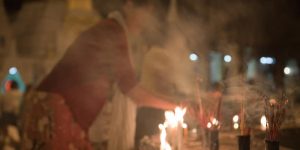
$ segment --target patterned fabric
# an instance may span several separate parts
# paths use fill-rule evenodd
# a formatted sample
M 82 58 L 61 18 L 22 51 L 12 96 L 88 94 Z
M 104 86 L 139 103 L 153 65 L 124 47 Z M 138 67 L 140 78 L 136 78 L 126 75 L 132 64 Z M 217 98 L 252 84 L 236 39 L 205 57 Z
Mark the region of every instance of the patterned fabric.
M 72 115 L 67 105 L 65 105 L 64 99 L 58 95 L 47 93 L 32 91 L 24 98 L 24 106 L 22 114 L 23 114 L 21 123 L 22 125 L 22 132 L 23 130 L 21 149 L 24 150 L 90 150 L 92 149 L 84 131 L 74 120 Z
M 21 101 L 22 93 L 18 90 L 10 90 L 5 93 L 5 95 L 1 96 L 0 97 L 0 149 L 3 150 L 15 149 L 19 149 L 20 141 L 20 133 L 18 128 L 19 110 Z

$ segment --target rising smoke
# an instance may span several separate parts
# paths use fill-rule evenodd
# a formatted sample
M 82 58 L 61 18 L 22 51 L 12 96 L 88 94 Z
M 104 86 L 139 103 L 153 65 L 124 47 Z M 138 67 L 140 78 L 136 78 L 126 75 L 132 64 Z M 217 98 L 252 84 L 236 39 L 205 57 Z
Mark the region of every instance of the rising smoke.
M 141 82 L 148 88 L 155 92 L 162 93 L 173 96 L 177 96 L 178 100 L 187 99 L 194 99 L 195 91 L 195 84 L 196 78 L 202 78 L 204 87 L 200 89 L 204 94 L 208 88 L 206 86 L 210 75 L 208 71 L 208 60 L 207 56 L 210 51 L 218 51 L 222 53 L 232 53 L 236 58 L 232 66 L 237 67 L 236 71 L 223 81 L 227 88 L 228 93 L 224 93 L 224 101 L 230 100 L 240 104 L 240 101 L 245 99 L 258 100 L 258 102 L 250 106 L 248 110 L 254 110 L 253 108 L 261 108 L 264 106 L 256 107 L 261 105 L 256 93 L 250 90 L 253 88 L 264 91 L 270 85 L 264 81 L 263 84 L 250 85 L 240 76 L 243 76 L 239 68 L 245 65 L 245 61 L 241 58 L 241 49 L 262 42 L 264 37 L 264 29 L 261 23 L 264 18 L 261 13 L 264 8 L 257 2 L 251 2 L 232 0 L 231 2 L 202 0 L 198 1 L 190 0 L 171 0 L 171 3 L 166 25 L 162 19 L 158 22 L 154 20 L 145 20 L 152 29 L 144 33 L 144 39 L 136 39 L 142 45 L 148 45 L 141 48 L 137 46 L 134 51 L 136 63 L 140 77 Z M 188 57 L 191 52 L 198 54 L 200 58 L 199 63 L 191 62 Z M 113 6 L 109 6 L 104 9 L 110 11 Z M 241 95 L 241 90 L 246 93 Z M 117 2 L 116 7 L 121 6 Z M 251 114 L 259 114 L 252 111 Z M 163 27 L 157 28 L 158 24 Z M 261 111 L 261 109 L 256 109 L 256 111 Z

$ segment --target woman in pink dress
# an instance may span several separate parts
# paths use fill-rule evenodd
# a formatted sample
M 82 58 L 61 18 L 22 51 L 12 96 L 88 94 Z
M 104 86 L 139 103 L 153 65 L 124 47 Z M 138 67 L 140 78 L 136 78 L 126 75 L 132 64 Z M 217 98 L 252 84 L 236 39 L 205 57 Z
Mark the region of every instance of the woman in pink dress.
M 35 90 L 29 91 L 26 95 L 24 105 L 22 124 L 23 133 L 22 138 L 22 149 L 65 150 L 80 149 L 84 150 L 93 149 L 87 135 L 89 129 L 97 116 L 101 111 L 106 102 L 111 99 L 114 94 L 113 86 L 117 86 L 121 93 L 131 98 L 137 106 L 141 106 L 154 107 L 162 109 L 172 109 L 177 105 L 164 100 L 168 99 L 161 95 L 154 95 L 142 87 L 137 79 L 131 60 L 130 51 L 130 45 L 128 41 L 128 34 L 139 37 L 138 36 L 148 30 L 149 25 L 147 19 L 157 19 L 156 16 L 163 17 L 162 13 L 155 15 L 158 12 L 156 8 L 163 6 L 168 6 L 167 1 L 153 0 L 129 0 L 121 5 L 126 28 L 120 22 L 115 19 L 106 19 L 101 21 L 82 33 L 69 48 L 63 57 L 46 77 L 42 81 Z

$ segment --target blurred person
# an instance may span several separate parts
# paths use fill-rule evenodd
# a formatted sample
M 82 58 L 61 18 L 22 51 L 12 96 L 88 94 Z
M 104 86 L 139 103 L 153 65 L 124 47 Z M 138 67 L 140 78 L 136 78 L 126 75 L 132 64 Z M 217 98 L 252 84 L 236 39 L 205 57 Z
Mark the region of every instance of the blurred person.
M 18 89 L 18 85 L 16 81 L 12 80 L 8 80 L 10 81 L 6 81 L 8 86 L 4 94 L 1 99 L 1 107 L 0 128 L 0 148 L 4 150 L 12 149 L 16 149 L 18 148 L 20 143 L 20 139 L 19 124 L 18 125 L 19 119 L 19 113 L 20 105 L 22 97 L 22 92 Z
M 184 28 L 183 24 L 184 18 L 179 15 L 180 12 L 177 11 L 177 4 L 176 0 L 171 0 L 170 6 L 168 10 L 167 23 L 167 27 L 168 27 L 165 31 L 165 39 L 163 43 L 159 45 L 152 45 L 151 49 L 146 54 L 144 59 L 141 77 L 141 84 L 148 89 L 156 93 L 163 93 L 172 97 L 174 97 L 173 101 L 181 102 L 191 98 L 193 90 L 193 72 L 192 67 L 193 63 L 189 59 L 190 49 L 187 44 L 187 37 L 184 33 L 182 29 Z M 137 121 L 137 126 L 136 141 L 138 142 L 146 136 L 156 135 L 159 131 L 157 126 L 160 122 L 164 122 L 165 117 L 164 115 L 164 111 L 158 109 L 152 108 L 143 108 L 138 110 Z M 143 119 L 148 115 L 152 115 L 151 119 Z M 189 25 L 184 27 L 190 27 Z M 137 145 L 140 143 L 136 143 Z
M 1 104 L 3 114 L 4 113 L 12 113 L 16 115 L 19 113 L 19 108 L 21 101 L 22 96 L 22 92 L 19 90 L 17 82 L 13 80 L 8 80 L 10 81 L 6 81 L 8 86 L 8 87 L 5 92 L 2 99 Z
M 112 0 L 112 1 L 101 1 L 102 12 L 104 16 L 110 17 L 101 21 L 82 33 L 69 48 L 63 57 L 52 70 L 33 91 L 29 92 L 25 100 L 22 125 L 23 127 L 23 137 L 22 149 L 94 149 L 90 144 L 99 141 L 100 145 L 95 145 L 99 149 L 126 150 L 134 148 L 134 136 L 136 107 L 153 107 L 161 109 L 174 109 L 176 105 L 170 102 L 166 96 L 151 93 L 140 85 L 133 65 L 132 50 L 132 46 L 136 39 L 143 38 L 150 41 L 155 36 L 163 31 L 160 24 L 164 22 L 168 5 L 168 0 Z M 105 115 L 112 112 L 111 118 Z M 96 129 L 100 129 L 103 133 L 98 133 Z M 100 137 L 93 137 L 97 132 Z M 88 133 L 92 134 L 89 139 Z M 105 129 L 108 133 L 104 133 Z M 92 141 L 93 138 L 97 139 Z

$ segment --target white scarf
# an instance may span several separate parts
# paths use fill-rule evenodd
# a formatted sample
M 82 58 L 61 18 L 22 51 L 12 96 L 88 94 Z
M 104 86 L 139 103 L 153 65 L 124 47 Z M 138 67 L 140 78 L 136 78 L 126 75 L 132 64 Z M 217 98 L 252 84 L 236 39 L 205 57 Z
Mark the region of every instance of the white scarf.
M 103 109 L 99 114 L 91 127 L 89 131 L 89 136 L 92 143 L 101 143 L 108 140 L 108 150 L 130 150 L 134 149 L 134 141 L 136 122 L 136 113 L 137 107 L 135 103 L 126 95 L 122 93 L 119 87 L 115 83 L 114 88 L 114 95 L 111 102 L 107 102 Z M 125 21 L 121 13 L 116 11 L 109 14 L 109 18 L 115 19 L 123 28 L 128 39 L 130 38 Z M 131 43 L 127 39 L 130 60 L 132 66 L 134 63 L 132 54 Z
M 118 86 L 115 86 L 115 92 L 114 96 L 112 100 L 112 118 L 110 128 L 111 126 L 109 137 L 108 146 L 108 150 L 129 150 L 134 149 L 134 141 L 136 121 L 136 113 L 137 107 L 135 103 L 127 96 L 123 94 L 120 90 Z M 115 19 L 123 28 L 127 37 L 127 39 L 130 37 L 125 21 L 121 13 L 119 12 L 113 12 L 108 16 L 111 18 Z M 132 66 L 134 64 L 133 59 L 131 45 L 131 43 L 127 40 L 128 44 L 128 48 L 130 60 Z

